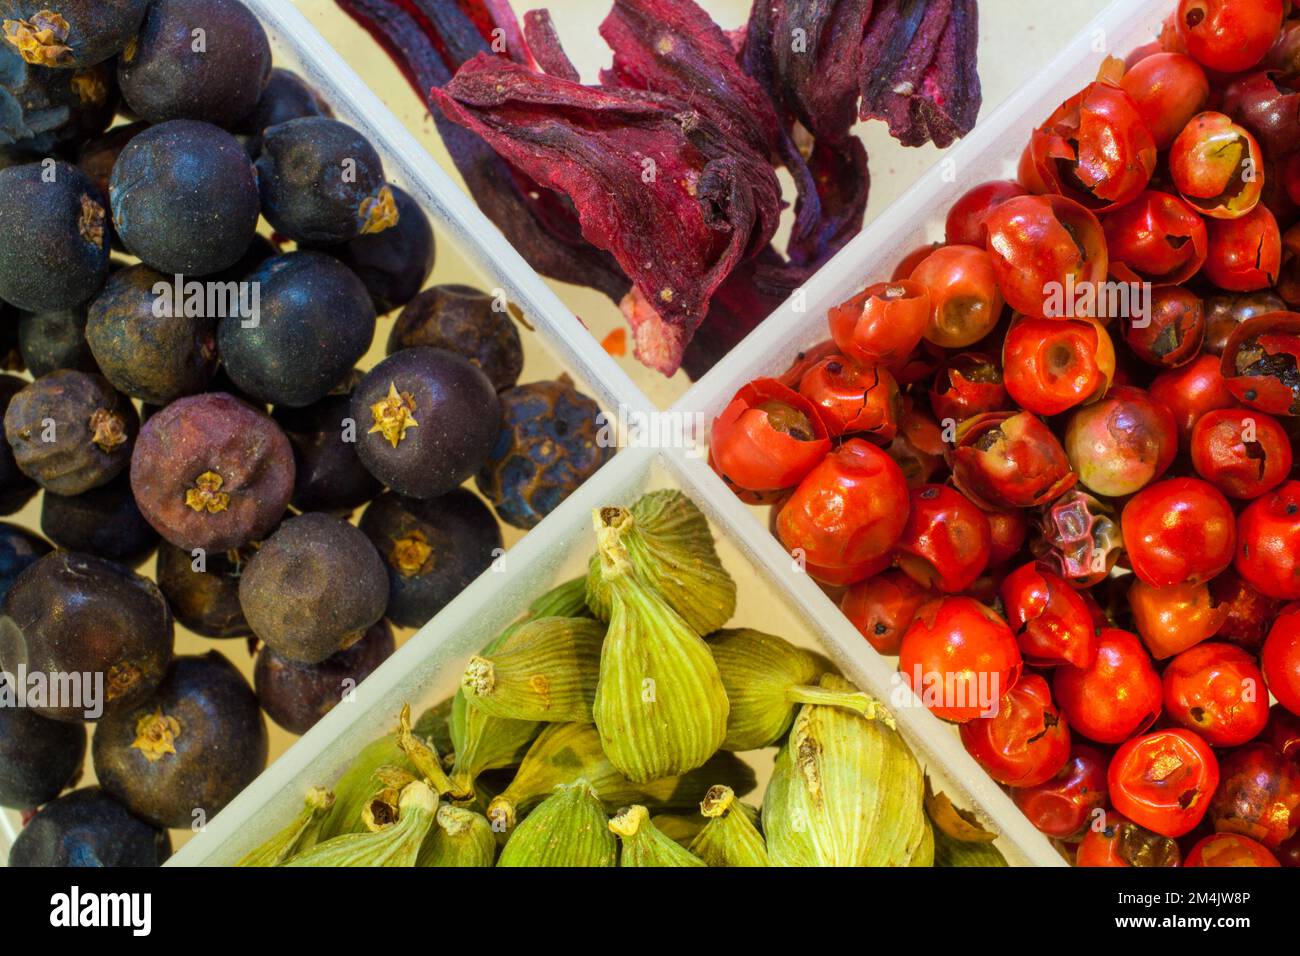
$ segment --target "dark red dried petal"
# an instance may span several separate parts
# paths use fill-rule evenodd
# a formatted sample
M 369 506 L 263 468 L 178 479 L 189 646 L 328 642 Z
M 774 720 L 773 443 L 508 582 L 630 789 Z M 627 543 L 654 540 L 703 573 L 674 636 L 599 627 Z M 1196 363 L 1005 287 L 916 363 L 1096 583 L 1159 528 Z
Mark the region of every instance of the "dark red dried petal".
M 529 50 L 539 65 L 546 73 L 575 82 L 580 81 L 580 75 L 563 49 L 548 10 L 539 9 L 526 12 L 524 16 L 524 36 Z
M 499 228 L 534 269 L 557 280 L 595 288 L 618 302 L 632 285 L 610 255 L 585 241 L 570 203 L 513 169 L 477 135 L 445 119 L 438 109 L 431 110 L 444 143 L 481 210 Z M 462 62 L 491 47 L 482 32 L 493 28 L 485 13 L 480 24 L 452 4 L 410 0 L 338 0 L 339 6 L 372 35 L 391 56 L 422 99 L 432 87 L 444 85 Z M 438 17 L 436 24 L 420 10 L 426 7 Z
M 766 247 L 776 229 L 780 206 L 779 187 L 769 164 L 700 113 L 675 98 L 633 90 L 587 87 L 481 55 L 463 66 L 451 82 L 431 94 L 446 115 L 482 136 L 514 166 L 543 185 L 572 198 L 585 239 L 611 252 L 661 319 L 662 342 L 653 351 L 653 365 L 669 375 L 677 369 L 687 343 L 704 318 L 710 297 L 742 259 Z
M 884 119 L 896 139 L 907 146 L 919 146 L 930 140 L 942 148 L 973 128 L 982 98 L 977 70 L 978 13 L 975 0 L 880 0 L 863 44 L 861 119 Z
M 763 158 L 776 154 L 781 127 L 775 109 L 763 88 L 742 70 L 730 39 L 693 0 L 615 0 L 612 10 L 600 26 L 600 33 L 614 53 L 611 69 L 602 71 L 600 79 L 604 85 L 654 92 L 675 97 L 713 121 L 726 135 L 739 138 Z

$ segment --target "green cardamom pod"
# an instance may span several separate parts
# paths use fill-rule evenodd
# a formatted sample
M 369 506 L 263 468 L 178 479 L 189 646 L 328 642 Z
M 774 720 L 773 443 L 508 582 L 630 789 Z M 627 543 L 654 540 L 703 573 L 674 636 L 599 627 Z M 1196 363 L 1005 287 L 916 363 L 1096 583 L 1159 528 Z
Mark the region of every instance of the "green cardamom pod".
M 324 788 L 314 788 L 308 792 L 303 809 L 291 824 L 262 845 L 242 858 L 236 865 L 240 867 L 274 867 L 315 845 L 326 815 L 335 802 L 334 794 Z
M 470 705 L 463 690 L 458 690 L 454 698 L 449 725 L 453 742 L 454 763 L 451 773 L 452 782 L 460 789 L 477 788 L 479 776 L 487 771 L 517 766 L 538 734 L 546 725 L 542 722 L 517 720 L 498 717 Z
M 399 725 L 396 736 L 397 745 L 415 766 L 417 773 L 423 776 L 440 795 L 448 795 L 456 799 L 468 799 L 474 796 L 473 788 L 451 781 L 437 752 L 429 742 L 416 736 L 411 725 L 411 710 L 409 704 L 404 704 L 399 719 Z
M 333 787 L 335 802 L 322 823 L 318 840 L 325 841 L 342 834 L 366 832 L 367 828 L 362 818 L 363 811 L 375 796 L 387 787 L 376 775 L 384 768 L 395 767 L 414 774 L 416 767 L 397 745 L 396 735 L 389 734 L 364 747 Z
M 560 584 L 534 601 L 529 608 L 530 616 L 534 618 L 547 617 L 590 617 L 591 613 L 586 601 L 587 577 L 583 576 Z
M 923 808 L 924 784 L 922 769 L 885 712 L 868 717 L 843 708 L 814 703 L 802 705 L 780 751 L 763 800 L 762 823 L 771 862 L 777 866 L 902 866 L 908 864 L 926 839 L 928 824 Z M 853 687 L 841 677 L 823 674 L 819 685 L 829 691 L 851 691 Z
M 495 836 L 486 818 L 470 809 L 444 804 L 438 807 L 435 824 L 420 851 L 416 866 L 468 868 L 493 866 L 497 847 Z
M 619 862 L 619 867 L 704 867 L 705 863 L 658 830 L 651 820 L 647 807 L 640 805 L 632 805 L 619 811 L 608 823 L 609 830 L 619 837 L 622 847 Z
M 606 754 L 625 776 L 637 783 L 677 775 L 698 767 L 717 751 L 725 739 L 729 706 L 727 695 L 709 647 L 657 593 L 638 579 L 620 535 L 603 524 L 602 511 L 595 512 L 601 561 L 600 572 L 611 597 L 611 615 L 601 659 L 593 715 Z
M 608 828 L 604 809 L 595 791 L 583 780 L 569 786 L 562 786 L 540 804 L 511 834 L 496 865 L 502 867 L 614 867 L 617 861 L 617 841 Z
M 605 635 L 605 625 L 588 618 L 532 618 L 517 629 L 493 652 L 471 658 L 463 674 L 462 689 L 469 704 L 498 717 L 519 720 L 558 722 L 590 722 L 592 704 L 599 675 L 601 650 Z
M 700 813 L 708 820 L 689 846 L 690 851 L 711 867 L 765 867 L 770 865 L 766 845 L 755 824 L 755 813 L 737 801 L 733 790 L 726 786 L 714 786 L 706 795 L 700 806 Z
M 824 659 L 779 637 L 750 629 L 723 629 L 705 638 L 717 664 L 730 705 L 724 749 L 740 752 L 767 747 L 780 741 L 788 731 L 800 704 L 811 703 L 840 706 L 868 716 L 883 712 L 881 703 L 853 688 L 844 692 L 828 690 L 817 683 L 821 675 L 828 672 Z
M 632 782 L 615 767 L 603 749 L 598 732 L 591 724 L 549 724 L 529 749 L 510 784 L 488 804 L 487 815 L 497 833 L 509 832 L 524 814 L 554 791 L 557 786 L 584 780 L 595 790 L 607 810 L 611 812 L 632 802 L 663 809 L 695 808 L 711 786 L 719 780 L 724 780 L 738 793 L 749 793 L 757 786 L 753 768 L 733 754 L 721 750 L 702 766 L 683 775 L 639 783 Z
M 438 793 L 418 779 L 402 791 L 399 802 L 399 819 L 394 823 L 375 832 L 343 834 L 320 844 L 289 861 L 284 865 L 293 867 L 413 867 L 435 818 L 439 803 Z
M 415 722 L 413 730 L 418 737 L 429 740 L 431 744 L 439 753 L 444 755 L 442 762 L 447 763 L 447 755 L 452 754 L 455 750 L 451 734 L 450 723 L 451 712 L 454 702 L 454 697 L 449 697 L 424 711 Z
M 936 866 L 936 839 L 933 827 L 927 822 L 924 829 L 921 843 L 915 851 L 908 863 L 908 867 L 921 868 Z
M 689 497 L 676 490 L 661 490 L 644 495 L 630 510 L 611 506 L 597 511 L 597 527 L 619 537 L 639 578 L 662 597 L 697 634 L 707 634 L 723 626 L 733 616 L 736 606 L 736 585 L 719 560 L 707 519 Z M 598 556 L 592 559 L 587 578 L 587 603 L 597 618 L 608 622 L 613 612 L 613 601 Z

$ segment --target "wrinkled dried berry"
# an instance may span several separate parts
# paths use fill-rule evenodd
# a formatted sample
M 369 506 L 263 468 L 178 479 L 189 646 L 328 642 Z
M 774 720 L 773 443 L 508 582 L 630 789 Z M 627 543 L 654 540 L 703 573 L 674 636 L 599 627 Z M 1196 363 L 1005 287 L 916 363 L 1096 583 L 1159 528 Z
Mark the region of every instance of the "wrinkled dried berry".
M 87 372 L 98 372 L 98 367 L 85 337 L 87 317 L 87 303 L 67 309 L 42 313 L 22 313 L 18 321 L 18 339 L 23 362 L 35 379 L 57 370 L 69 369 Z
M 514 322 L 506 309 L 496 307 L 497 299 L 469 286 L 451 284 L 435 286 L 419 294 L 404 308 L 394 324 L 387 345 L 388 355 L 409 347 L 426 346 L 444 349 L 460 354 L 483 371 L 499 392 L 516 384 L 523 368 L 524 358 L 521 340 Z
M 112 121 L 118 102 L 115 73 L 108 64 L 76 70 L 54 70 L 27 64 L 12 46 L 0 41 L 0 148 L 36 159 L 101 133 Z
M 154 124 L 176 119 L 201 120 L 230 130 L 253 112 L 269 80 L 273 63 L 268 37 L 257 18 L 238 0 L 154 0 L 133 43 L 129 44 L 118 62 L 119 82 L 123 95 L 135 114 Z M 202 30 L 201 40 L 194 31 Z
M 6 441 L 0 447 L 0 514 L 12 514 L 22 509 L 40 487 L 19 468 L 9 445 Z M 0 374 L 0 414 L 6 412 L 14 396 L 24 389 L 28 383 L 14 376 Z
M 88 300 L 107 278 L 109 266 L 109 243 L 105 197 L 80 170 L 63 161 L 15 166 L 0 171 L 0 298 L 25 311 L 38 312 L 69 308 Z
M 496 392 L 482 371 L 460 356 L 441 349 L 417 347 L 396 352 L 370 370 L 352 395 L 352 417 L 357 421 L 358 455 L 373 475 L 396 492 L 415 498 L 431 498 L 447 493 L 471 476 L 487 459 L 500 432 L 501 414 Z
M 294 482 L 293 454 L 287 438 L 268 416 L 227 393 L 209 393 L 180 399 L 153 415 L 144 425 L 131 463 L 131 483 L 141 512 L 166 540 L 185 550 L 202 549 L 209 553 L 234 549 L 264 536 L 280 522 L 288 505 Z
M 260 704 L 275 723 L 292 733 L 304 734 L 383 663 L 395 650 L 394 636 L 388 622 L 381 620 L 370 627 L 358 642 L 317 664 L 306 664 L 286 659 L 267 646 L 259 652 L 254 673 L 254 685 Z
M 135 817 L 114 798 L 97 787 L 74 791 L 60 798 L 42 809 L 21 832 L 11 849 L 8 862 L 10 867 L 159 867 L 172 854 L 170 835 L 163 829 L 154 827 Z
M 350 268 L 364 283 L 379 314 L 386 314 L 407 304 L 423 287 L 434 267 L 436 246 L 432 227 L 422 209 L 410 195 L 394 185 L 391 190 L 398 216 L 396 225 L 374 234 L 363 235 L 341 245 L 320 247 L 320 251 L 333 255 Z
M 86 732 L 84 726 L 51 720 L 10 702 L 0 704 L 0 806 L 23 810 L 30 810 L 52 801 L 65 789 L 75 783 L 83 765 L 86 748 Z M 0 702 L 14 694 L 15 688 L 6 684 L 4 675 L 0 675 Z
M 5 522 L 0 522 L 0 600 L 1 602 L 13 583 L 24 570 L 52 550 L 51 545 L 38 535 L 21 526 Z
M 224 316 L 218 324 L 218 347 L 227 373 L 240 389 L 266 402 L 302 407 L 319 400 L 340 384 L 369 347 L 375 331 L 375 310 L 363 283 L 339 261 L 321 253 L 302 251 L 273 257 L 246 278 L 260 290 L 260 311 L 252 321 L 236 314 Z
M 356 423 L 351 417 L 351 388 L 300 409 L 280 407 L 272 415 L 289 438 L 295 453 L 296 477 L 292 506 L 300 511 L 349 512 L 371 500 L 382 491 L 382 486 L 362 464 L 356 453 Z
M 140 28 L 150 0 L 0 0 L 0 24 L 3 28 L 3 40 L 29 63 L 43 67 L 68 68 L 84 67 L 100 63 L 121 52 Z
M 489 567 L 502 550 L 502 538 L 496 519 L 477 496 L 461 488 L 442 496 L 428 500 L 409 499 L 388 492 L 380 496 L 365 511 L 358 525 L 382 556 L 388 577 L 388 619 L 400 627 L 421 627 Z
M 31 564 L 14 582 L 4 600 L 0 628 L 0 668 L 13 673 L 25 665 L 28 673 L 91 674 L 93 686 L 83 689 L 82 700 L 54 699 L 32 708 L 44 716 L 72 722 L 95 717 L 96 705 L 101 705 L 104 717 L 125 710 L 146 699 L 162 680 L 172 656 L 174 630 L 172 617 L 158 586 L 120 565 L 91 556 L 56 551 Z
M 83 144 L 77 154 L 77 165 L 95 185 L 105 197 L 109 197 L 113 170 L 122 152 L 135 136 L 150 128 L 148 123 L 137 122 L 128 125 L 118 126 Z M 121 243 L 114 234 L 115 244 L 120 247 Z M 108 215 L 111 221 L 111 201 Z
M 205 637 L 216 638 L 244 637 L 252 634 L 239 603 L 239 582 L 244 566 L 252 553 L 253 547 L 198 556 L 164 541 L 159 546 L 156 568 L 156 580 L 178 622 L 186 628 Z
M 147 404 L 164 405 L 178 398 L 204 391 L 217 371 L 216 318 L 206 313 L 195 315 L 176 296 L 174 280 L 142 264 L 116 271 L 89 306 L 85 331 L 87 343 L 102 374 L 120 391 Z M 164 288 L 168 291 L 162 297 L 156 293 Z
M 501 393 L 502 429 L 488 461 L 476 476 L 476 484 L 483 495 L 492 503 L 501 519 L 514 526 L 526 529 L 535 526 L 603 465 L 614 450 L 601 440 L 600 410 L 594 401 L 576 390 L 567 380 L 521 385 Z
M 113 170 L 109 192 L 113 222 L 125 247 L 150 267 L 168 275 L 205 276 L 233 266 L 245 254 L 255 234 L 260 210 L 256 174 L 244 150 L 233 136 L 213 125 L 189 120 L 177 120 L 160 124 L 136 135 L 123 149 Z
M 127 467 L 139 426 L 138 415 L 133 405 L 101 376 L 70 370 L 59 370 L 42 377 L 15 395 L 5 414 L 5 433 L 19 468 L 48 491 L 65 495 L 76 495 L 110 481 Z
M 142 819 L 160 826 L 179 828 L 209 821 L 263 770 L 268 757 L 268 731 L 251 687 L 235 667 L 217 651 L 201 656 L 178 657 L 154 696 L 101 722 L 93 736 L 92 753 L 95 772 L 102 786 Z
M 368 139 L 348 125 L 326 117 L 308 117 L 284 122 L 265 131 L 263 150 L 257 162 L 263 213 L 277 231 L 301 243 L 343 243 L 363 235 L 377 234 L 397 225 L 398 213 L 393 192 L 385 181 L 382 161 Z
M 40 522 L 43 533 L 60 548 L 92 555 L 136 568 L 147 560 L 158 545 L 159 535 L 141 515 L 131 490 L 128 474 L 123 473 L 107 484 L 75 496 L 67 497 L 48 493 L 43 497 Z
M 355 643 L 371 625 L 384 616 L 388 595 L 383 563 L 369 540 L 358 529 L 337 517 L 313 512 L 289 520 L 260 547 L 244 569 L 240 582 L 240 603 L 254 634 L 283 657 L 305 663 L 318 663 Z

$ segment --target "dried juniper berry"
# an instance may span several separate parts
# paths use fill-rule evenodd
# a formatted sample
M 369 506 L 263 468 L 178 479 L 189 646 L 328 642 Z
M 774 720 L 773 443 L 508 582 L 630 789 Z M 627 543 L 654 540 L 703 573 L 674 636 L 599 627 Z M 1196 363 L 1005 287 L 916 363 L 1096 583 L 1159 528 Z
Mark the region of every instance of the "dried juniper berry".
M 156 580 L 178 622 L 186 628 L 205 637 L 216 638 L 246 637 L 252 634 L 239 603 L 239 580 L 244 566 L 253 552 L 252 546 L 231 551 L 194 554 L 163 541 L 160 545 L 156 565 Z
M 488 462 L 476 475 L 476 484 L 482 494 L 492 503 L 500 518 L 513 526 L 526 529 L 535 526 L 590 477 L 612 456 L 612 448 L 601 440 L 601 411 L 594 401 L 576 390 L 566 377 L 558 381 L 539 382 L 515 387 L 502 393 L 503 426 Z
M 121 392 L 149 404 L 162 405 L 206 389 L 218 369 L 216 333 L 217 317 L 208 313 L 209 306 L 222 307 L 220 303 L 208 302 L 205 290 L 213 287 L 199 283 L 176 283 L 174 279 L 141 264 L 116 271 L 89 305 L 85 332 L 87 343 L 102 374 Z M 190 285 L 195 298 L 191 299 L 185 285 Z
M 26 568 L 53 550 L 50 544 L 38 535 L 21 526 L 6 522 L 0 522 L 0 602 L 4 598 L 12 584 Z
M 318 663 L 355 643 L 384 614 L 389 593 L 383 563 L 367 536 L 339 517 L 313 512 L 288 520 L 260 547 L 244 569 L 240 581 L 240 603 L 254 634 L 284 658 L 305 663 Z
M 356 453 L 357 423 L 351 417 L 351 394 L 356 381 L 348 381 L 347 387 L 305 408 L 277 407 L 272 415 L 285 432 L 294 448 L 296 471 L 295 491 L 290 504 L 299 511 L 319 511 L 347 513 L 373 499 L 382 491 L 382 486 L 362 464 Z
M 211 819 L 265 768 L 269 748 L 267 726 L 251 687 L 237 669 L 222 655 L 214 651 L 205 655 L 177 657 L 156 694 L 130 709 L 103 720 L 96 729 L 92 744 L 93 765 L 100 784 L 136 815 L 158 826 L 180 828 Z
M 87 372 L 98 372 L 98 368 L 85 337 L 88 303 L 70 308 L 40 313 L 21 313 L 18 323 L 18 340 L 23 363 L 36 379 L 59 369 L 69 369 Z
M 77 165 L 105 196 L 109 196 L 113 170 L 122 152 L 135 137 L 150 128 L 149 124 L 141 121 L 112 128 L 100 135 L 83 142 L 77 152 Z
M 62 495 L 75 495 L 108 482 L 126 468 L 139 427 L 138 414 L 129 399 L 116 391 L 103 376 L 70 370 L 58 370 L 38 379 L 14 395 L 5 414 L 5 432 L 19 469 L 47 490 Z
M 450 284 L 435 286 L 419 294 L 406 305 L 394 324 L 387 345 L 388 354 L 410 347 L 426 346 L 444 349 L 460 354 L 483 371 L 499 392 L 516 384 L 524 363 L 523 349 L 519 334 L 504 304 L 496 305 L 500 300 L 469 286 Z
M 277 125 L 265 130 L 262 153 L 256 164 L 260 183 L 263 213 L 277 231 L 300 243 L 320 244 L 343 243 L 364 235 L 378 234 L 397 225 L 399 215 L 393 191 L 386 183 L 381 159 L 369 141 L 352 127 L 327 117 L 305 117 Z
M 153 0 L 135 41 L 127 46 L 119 60 L 118 75 L 123 97 L 137 116 L 155 124 L 177 119 L 199 120 L 232 130 L 254 111 L 270 77 L 272 54 L 264 28 L 248 8 L 237 0 Z
M 434 498 L 456 488 L 486 462 L 500 431 L 500 404 L 492 385 L 483 372 L 461 356 L 442 349 L 419 347 L 397 351 L 370 370 L 352 395 L 352 416 L 358 424 L 358 456 L 375 477 L 398 493 L 417 498 Z
M 261 706 L 275 723 L 292 733 L 304 734 L 383 663 L 395 650 L 394 635 L 388 623 L 382 620 L 370 627 L 358 642 L 317 664 L 306 664 L 284 658 L 267 645 L 259 651 L 254 673 L 254 687 Z
M 252 113 L 237 125 L 235 132 L 246 138 L 245 147 L 254 160 L 260 155 L 262 147 L 262 135 L 266 129 L 294 119 L 317 116 L 332 117 L 332 110 L 316 91 L 296 74 L 286 69 L 274 68 L 269 81 Z
M 50 700 L 32 708 L 44 716 L 69 722 L 97 718 L 100 706 L 104 717 L 128 709 L 149 696 L 162 679 L 173 654 L 174 620 L 157 585 L 120 565 L 91 556 L 57 550 L 30 565 L 9 588 L 0 618 L 0 668 L 14 674 L 21 665 L 30 673 L 89 674 L 93 679 L 82 700 Z
M 131 463 L 131 483 L 141 513 L 166 540 L 187 551 L 201 549 L 209 554 L 238 548 L 263 537 L 279 523 L 285 513 L 294 485 L 293 453 L 287 438 L 270 417 L 229 394 L 216 392 L 179 399 L 153 415 L 143 426 Z
M 81 68 L 104 62 L 122 51 L 140 28 L 150 0 L 0 0 L 0 17 L 5 45 L 19 53 L 26 62 L 37 66 L 67 69 Z
M 109 245 L 105 197 L 78 168 L 62 161 L 50 160 L 0 169 L 0 298 L 22 310 L 36 312 L 68 308 L 86 301 L 99 289 L 109 273 Z
M 388 576 L 389 596 L 387 618 L 400 627 L 418 627 L 427 622 L 490 566 L 501 553 L 502 541 L 499 526 L 490 509 L 471 492 L 459 488 L 435 499 L 416 500 L 385 492 L 366 508 L 359 525 L 383 558 Z
M 136 135 L 124 148 L 113 169 L 109 193 L 114 225 L 125 247 L 146 264 L 168 275 L 204 276 L 228 268 L 240 260 L 253 240 L 259 216 L 259 201 L 256 174 L 243 149 L 232 135 L 210 124 L 188 120 L 177 120 L 160 124 Z
M 61 797 L 43 808 L 20 833 L 11 849 L 8 861 L 10 867 L 156 867 L 165 862 L 172 852 L 170 836 L 165 830 L 148 824 L 134 816 L 118 801 L 97 786 L 74 791 Z
M 115 72 L 107 63 L 78 70 L 54 70 L 27 64 L 12 46 L 0 41 L 0 147 L 19 155 L 41 158 L 103 132 L 112 121 L 118 102 Z
M 395 226 L 374 234 L 363 235 L 341 245 L 320 247 L 320 250 L 336 257 L 351 269 L 367 287 L 378 313 L 386 314 L 405 305 L 421 290 L 433 271 L 436 247 L 432 228 L 425 213 L 408 193 L 395 186 L 391 188 L 399 219 Z
M 364 285 L 348 268 L 331 257 L 317 252 L 299 251 L 273 257 L 248 276 L 246 281 L 260 292 L 258 314 L 251 320 L 235 314 L 222 317 L 218 327 L 218 348 L 227 373 L 241 390 L 267 403 L 303 407 L 321 399 L 342 382 L 366 352 L 374 336 L 376 314 Z
M 0 442 L 0 514 L 12 514 L 22 509 L 39 490 L 39 486 L 20 469 L 9 444 Z M 0 375 L 0 413 L 6 412 L 13 398 L 29 384 L 22 379 L 9 375 Z
M 132 494 L 128 474 L 123 473 L 107 484 L 74 496 L 64 496 L 48 493 L 43 497 L 40 521 L 43 533 L 60 548 L 92 555 L 135 568 L 147 560 L 158 545 L 159 535 L 141 514 Z
M 75 784 L 83 765 L 86 748 L 86 731 L 82 725 L 51 720 L 15 704 L 17 689 L 0 673 L 0 806 L 21 810 L 32 810 L 55 799 L 65 789 Z

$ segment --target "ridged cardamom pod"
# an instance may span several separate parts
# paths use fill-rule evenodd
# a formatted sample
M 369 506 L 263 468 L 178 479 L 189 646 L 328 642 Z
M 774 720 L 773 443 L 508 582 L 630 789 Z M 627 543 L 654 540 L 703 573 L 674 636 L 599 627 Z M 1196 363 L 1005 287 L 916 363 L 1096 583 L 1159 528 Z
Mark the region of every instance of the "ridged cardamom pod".
M 767 747 L 780 741 L 790 728 L 799 705 L 809 703 L 840 706 L 868 716 L 883 712 L 882 705 L 869 696 L 854 689 L 843 691 L 828 690 L 817 683 L 821 675 L 827 673 L 825 660 L 818 655 L 776 636 L 750 629 L 725 629 L 708 636 L 706 640 L 717 664 L 730 704 L 724 749 L 739 752 Z
M 597 528 L 619 537 L 640 579 L 663 598 L 697 634 L 707 634 L 723 626 L 733 616 L 736 606 L 736 585 L 719 560 L 707 520 L 690 498 L 676 490 L 661 490 L 645 495 L 629 509 L 610 507 L 597 511 Z M 608 621 L 612 613 L 612 599 L 597 556 L 591 562 L 587 579 L 587 603 L 597 618 Z
M 572 785 L 560 787 L 539 805 L 511 834 L 496 865 L 502 867 L 614 867 L 617 861 L 617 841 L 608 828 L 604 809 L 595 791 L 583 780 Z
M 335 802 L 334 794 L 324 788 L 314 788 L 308 792 L 303 809 L 291 824 L 262 845 L 249 853 L 237 863 L 237 867 L 275 867 L 296 855 L 314 847 L 326 815 Z
M 416 865 L 422 867 L 480 868 L 493 866 L 497 847 L 496 839 L 491 827 L 485 817 L 469 809 L 443 804 L 438 809 L 433 826 L 420 851 Z
M 664 813 L 653 815 L 652 820 L 660 832 L 682 846 L 688 848 L 703 828 L 707 821 L 697 814 L 691 815 Z
M 347 833 L 321 843 L 288 861 L 284 866 L 295 867 L 414 867 L 421 848 L 433 824 L 439 803 L 438 794 L 424 782 L 418 780 L 411 783 L 402 791 L 398 804 L 399 820 L 377 832 Z
M 362 818 L 362 811 L 385 786 L 377 775 L 381 769 L 389 767 L 399 768 L 413 774 L 416 770 L 414 763 L 398 748 L 396 735 L 390 734 L 375 741 L 363 748 L 333 787 L 335 802 L 323 821 L 318 839 L 323 842 L 342 834 L 366 832 L 367 828 Z
M 442 755 L 446 765 L 447 757 L 455 751 L 449 724 L 454 697 L 449 697 L 424 711 L 416 720 L 413 730 L 417 736 L 429 740 L 436 750 Z
M 920 766 L 886 713 L 869 718 L 840 707 L 806 703 L 801 707 L 779 755 L 762 805 L 762 823 L 771 862 L 776 866 L 903 866 L 909 863 L 925 841 L 928 824 L 923 808 L 924 782 Z M 852 685 L 836 675 L 823 675 L 819 685 L 828 690 L 852 691 Z
M 528 751 L 531 744 L 545 724 L 537 721 L 525 721 L 496 717 L 478 708 L 470 706 L 463 691 L 459 689 L 454 698 L 449 726 L 453 743 L 454 763 L 450 776 L 457 788 L 476 787 L 479 776 L 486 771 L 517 766 Z
M 620 838 L 622 847 L 619 862 L 619 867 L 704 867 L 705 863 L 658 830 L 650 818 L 647 808 L 641 805 L 632 805 L 621 810 L 609 821 L 608 828 Z
M 589 618 L 546 617 L 531 619 L 520 626 L 492 653 L 472 656 L 463 674 L 462 688 L 470 705 L 498 717 L 519 720 L 558 722 L 589 722 L 600 668 L 601 649 L 605 635 L 605 625 Z
M 562 583 L 535 600 L 529 607 L 529 613 L 532 618 L 549 617 L 590 617 L 591 613 L 586 600 L 587 578 L 583 576 L 566 582 Z
M 690 851 L 711 867 L 766 867 L 770 864 L 765 841 L 755 825 L 756 813 L 737 801 L 733 790 L 726 786 L 714 786 L 700 804 L 700 812 L 708 821 L 689 845 Z
M 624 775 L 636 783 L 678 775 L 700 766 L 719 749 L 726 735 L 729 704 L 717 665 L 703 639 L 651 588 L 636 575 L 621 536 L 603 523 L 600 510 L 596 512 L 601 574 L 611 597 L 611 615 L 601 659 L 593 716 L 606 754 Z
M 442 759 L 429 741 L 419 737 L 414 732 L 411 722 L 411 712 L 409 704 L 404 704 L 399 719 L 396 741 L 399 748 L 416 768 L 416 774 L 423 777 L 440 795 L 446 795 L 456 799 L 468 799 L 474 796 L 474 788 L 452 781 L 443 765 Z
M 603 749 L 598 732 L 591 724 L 549 724 L 532 745 L 507 788 L 489 802 L 487 814 L 497 832 L 507 832 L 515 826 L 518 819 L 554 791 L 556 786 L 583 779 L 595 790 L 607 810 L 612 811 L 634 802 L 657 808 L 694 809 L 713 784 L 720 780 L 726 781 L 737 793 L 749 793 L 757 786 L 754 769 L 730 752 L 720 751 L 699 768 L 680 776 L 664 778 L 639 784 L 629 780 L 613 764 Z
M 922 840 L 918 847 L 913 853 L 907 865 L 914 868 L 926 868 L 935 866 L 936 842 L 934 828 L 927 822 L 923 833 Z

